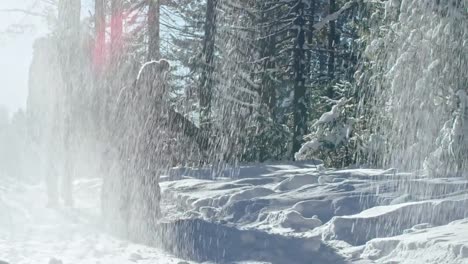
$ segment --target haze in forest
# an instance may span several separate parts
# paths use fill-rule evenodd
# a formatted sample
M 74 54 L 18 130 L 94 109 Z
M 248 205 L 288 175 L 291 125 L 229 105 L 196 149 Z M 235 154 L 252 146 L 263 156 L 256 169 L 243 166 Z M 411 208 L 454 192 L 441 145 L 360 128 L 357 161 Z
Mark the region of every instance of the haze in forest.
M 0 81 L 1 85 L 0 92 L 0 107 L 6 107 L 9 112 L 12 113 L 20 108 L 24 108 L 26 104 L 27 94 L 28 71 L 32 56 L 32 48 L 34 40 L 40 35 L 43 30 L 39 24 L 35 23 L 36 28 L 27 30 L 23 33 L 13 33 L 15 24 L 22 23 L 31 23 L 37 20 L 21 13 L 9 12 L 0 12 L 0 56 L 2 59 L 0 65 Z M 32 1 L 1 0 L 0 3 L 0 10 L 9 9 L 24 8 L 28 6 Z
M 0 263 L 83 263 L 122 264 L 143 263 L 215 263 L 322 264 L 367 263 L 468 263 L 468 66 L 468 0 L 23 0 L 1 0 L 0 42 L 2 65 L 0 104 Z
M 48 32 L 47 26 L 43 17 L 39 17 L 21 12 L 28 10 L 39 10 L 40 1 L 34 0 L 2 0 L 0 3 L 0 57 L 2 58 L 0 64 L 0 108 L 6 108 L 10 115 L 20 109 L 25 109 L 28 92 L 28 74 L 32 58 L 34 41 Z M 90 1 L 83 1 L 82 8 L 86 10 L 92 9 L 92 5 Z

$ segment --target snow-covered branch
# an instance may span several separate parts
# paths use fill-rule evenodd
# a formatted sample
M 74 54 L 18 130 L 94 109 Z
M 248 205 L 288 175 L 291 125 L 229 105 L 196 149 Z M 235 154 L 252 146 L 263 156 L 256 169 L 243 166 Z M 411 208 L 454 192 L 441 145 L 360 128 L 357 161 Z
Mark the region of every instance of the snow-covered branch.
M 352 7 L 356 2 L 356 0 L 354 0 L 346 3 L 342 8 L 335 12 L 325 17 L 324 19 L 317 23 L 313 25 L 313 28 L 318 31 L 322 29 L 330 22 L 338 19 L 341 14 Z

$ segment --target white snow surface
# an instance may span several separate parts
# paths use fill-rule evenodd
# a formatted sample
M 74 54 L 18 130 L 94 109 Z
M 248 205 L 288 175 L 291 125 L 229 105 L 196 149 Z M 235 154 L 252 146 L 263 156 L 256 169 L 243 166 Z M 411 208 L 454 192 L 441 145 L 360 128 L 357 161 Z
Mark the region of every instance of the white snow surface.
M 363 252 L 362 256 L 368 259 L 373 259 L 378 263 L 449 263 L 453 264 L 462 263 L 468 263 L 468 218 L 450 223 L 447 225 L 431 228 L 416 229 L 406 234 L 388 238 L 373 239 L 367 243 Z
M 210 171 L 201 169 L 174 169 L 169 175 L 162 177 L 163 207 L 166 223 L 177 223 L 172 226 L 181 241 L 169 242 L 166 251 L 117 238 L 104 232 L 99 220 L 99 193 L 101 182 L 97 179 L 77 179 L 74 185 L 76 208 L 46 209 L 45 192 L 43 186 L 28 186 L 3 178 L 0 185 L 0 259 L 12 264 L 33 263 L 72 263 L 235 263 L 251 264 L 255 263 L 288 264 L 327 263 L 468 263 L 468 211 L 467 180 L 463 178 L 440 178 L 432 179 L 407 173 L 399 173 L 395 170 L 361 169 L 349 169 L 343 170 L 325 169 L 313 162 L 288 163 L 244 166 L 237 169 L 237 176 L 232 178 L 233 172 L 227 170 L 216 179 L 209 179 Z
M 186 262 L 160 250 L 118 239 L 102 231 L 98 222 L 100 180 L 93 179 L 75 181 L 74 188 L 77 200 L 76 208 L 58 208 L 52 209 L 46 208 L 45 189 L 41 186 L 25 186 L 3 178 L 0 188 L 0 261 L 6 261 L 12 264 L 47 264 L 51 263 L 74 264 L 124 264 L 185 263 L 195 263 L 193 262 Z
M 468 213 L 467 178 L 428 178 L 407 173 L 399 173 L 395 170 L 359 169 L 333 170 L 303 162 L 299 163 L 263 165 L 241 167 L 237 179 L 222 178 L 217 180 L 195 179 L 202 174 L 197 170 L 187 170 L 162 183 L 164 198 L 176 202 L 174 211 L 188 218 L 199 218 L 207 221 L 235 227 L 241 230 L 256 230 L 285 237 L 307 237 L 321 243 L 316 252 L 310 252 L 309 259 L 302 263 L 468 263 Z M 329 260 L 321 261 L 312 256 L 320 255 L 321 250 L 332 248 L 333 252 Z

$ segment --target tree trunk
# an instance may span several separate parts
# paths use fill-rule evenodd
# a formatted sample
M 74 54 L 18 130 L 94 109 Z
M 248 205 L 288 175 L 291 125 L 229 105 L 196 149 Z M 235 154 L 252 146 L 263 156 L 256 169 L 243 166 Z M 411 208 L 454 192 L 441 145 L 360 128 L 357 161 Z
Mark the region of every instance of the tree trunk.
M 263 59 L 262 66 L 262 78 L 260 92 L 260 96 L 262 104 L 268 107 L 268 111 L 270 115 L 274 119 L 275 115 L 276 101 L 276 91 L 275 86 L 272 75 L 272 71 L 275 69 L 276 65 L 274 58 L 276 54 L 276 37 L 271 26 L 265 34 L 267 37 L 262 39 L 260 43 L 261 50 L 260 58 Z M 261 5 L 262 10 L 267 10 L 262 13 L 262 17 L 260 23 L 264 24 L 270 20 L 272 20 L 271 16 L 271 12 L 266 11 L 271 8 L 271 4 Z
M 293 114 L 293 134 L 291 159 L 294 159 L 294 154 L 300 149 L 303 142 L 303 138 L 307 131 L 307 126 L 306 122 L 307 118 L 307 108 L 305 104 L 305 95 L 306 91 L 305 84 L 305 58 L 304 60 L 305 52 L 305 6 L 304 1 L 300 0 L 294 6 L 293 12 L 295 17 L 293 23 L 293 36 L 296 37 L 293 50 L 293 61 L 294 83 Z
M 111 52 L 112 60 L 118 60 L 119 55 L 121 51 L 122 46 L 123 24 L 123 9 L 122 0 L 112 0 L 111 5 Z
M 207 132 L 210 128 L 211 118 L 211 105 L 213 81 L 213 75 L 214 67 L 213 63 L 214 59 L 216 27 L 216 8 L 219 0 L 207 0 L 206 14 L 205 18 L 203 46 L 202 54 L 203 66 L 201 77 L 199 97 L 200 103 L 200 127 Z
M 306 63 L 306 74 L 310 77 L 312 73 L 312 48 L 311 46 L 313 41 L 314 31 L 314 22 L 315 8 L 316 4 L 315 0 L 309 0 L 309 7 L 307 11 L 308 19 L 307 43 L 308 47 L 307 46 L 306 59 L 307 59 Z
M 155 60 L 159 60 L 161 56 L 160 53 L 160 0 L 148 0 L 148 16 L 147 18 L 149 39 L 148 52 L 148 61 Z
M 269 149 L 271 149 L 271 135 L 273 135 L 274 131 L 268 131 L 269 122 L 277 123 L 276 112 L 276 104 L 277 106 L 276 93 L 277 85 L 274 80 L 276 64 L 275 58 L 276 52 L 277 37 L 275 33 L 274 25 L 270 25 L 261 29 L 266 32 L 262 32 L 258 42 L 259 50 L 259 57 L 262 61 L 260 66 L 261 68 L 260 76 L 261 80 L 260 89 L 258 90 L 261 106 L 258 110 L 258 127 L 257 132 L 261 138 L 258 141 L 258 152 L 255 159 L 262 162 L 271 157 L 271 153 L 269 153 Z M 272 6 L 274 6 L 274 3 L 261 1 L 256 7 L 261 13 L 259 19 L 254 21 L 258 25 L 264 25 L 277 19 L 275 13 L 271 11 Z M 253 81 L 256 78 L 252 77 Z
M 62 187 L 65 187 L 62 191 L 63 198 L 68 205 L 72 205 L 73 201 L 72 196 L 71 183 L 74 172 L 73 164 L 71 154 L 72 154 L 73 120 L 77 115 L 73 106 L 75 90 L 79 81 L 75 70 L 79 67 L 80 49 L 80 30 L 81 0 L 61 0 L 59 3 L 58 15 L 59 21 L 59 30 L 58 48 L 60 53 L 61 75 L 64 86 L 64 90 L 62 92 L 64 100 L 57 110 L 63 119 L 64 125 L 62 133 L 63 138 L 64 164 L 64 174 L 62 177 Z
M 329 53 L 328 62 L 328 75 L 330 82 L 330 83 L 327 90 L 327 95 L 330 99 L 334 97 L 333 85 L 332 87 L 331 82 L 335 77 L 335 56 L 336 34 L 336 24 L 335 20 L 331 20 L 329 23 L 328 42 L 328 49 Z M 333 14 L 336 10 L 336 4 L 335 0 L 329 0 L 329 14 Z
M 105 4 L 105 0 L 95 0 L 95 44 L 93 58 L 93 62 L 96 73 L 101 73 L 103 69 L 105 60 L 105 37 L 106 23 Z
M 58 10 L 59 30 L 60 34 L 69 34 L 68 37 L 77 37 L 77 35 L 72 36 L 71 33 L 78 33 L 75 31 L 79 31 L 80 20 L 81 10 L 81 0 L 60 0 L 59 3 Z
M 106 84 L 104 88 L 105 97 L 104 109 L 103 114 L 104 118 L 103 123 L 104 127 L 110 128 L 111 126 L 109 117 L 112 115 L 112 110 L 114 102 L 114 98 L 117 96 L 123 81 L 121 78 L 123 76 L 122 67 L 119 66 L 124 54 L 123 49 L 123 0 L 111 0 L 111 10 L 110 33 L 110 48 L 107 73 L 105 80 Z
M 95 112 L 96 128 L 99 128 L 102 116 L 101 115 L 101 107 L 105 105 L 105 100 L 103 100 L 103 93 L 102 89 L 103 81 L 103 75 L 106 62 L 106 43 L 105 39 L 106 35 L 106 0 L 95 0 L 95 13 L 94 17 L 95 31 L 95 35 L 93 55 L 92 60 L 93 58 L 94 81 L 95 85 L 94 96 L 94 103 L 93 107 Z

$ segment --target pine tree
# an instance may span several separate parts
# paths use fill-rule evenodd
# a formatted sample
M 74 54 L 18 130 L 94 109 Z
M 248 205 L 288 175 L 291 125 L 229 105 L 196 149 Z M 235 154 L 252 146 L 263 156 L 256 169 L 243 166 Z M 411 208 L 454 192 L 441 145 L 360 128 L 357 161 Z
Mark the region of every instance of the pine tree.
M 118 61 L 122 47 L 123 43 L 123 17 L 124 13 L 123 6 L 123 0 L 111 0 L 111 16 L 110 29 L 111 33 L 110 42 L 110 48 L 111 60 L 114 62 Z
M 211 107 L 213 84 L 214 60 L 215 45 L 217 16 L 217 6 L 218 0 L 207 0 L 206 5 L 206 11 L 204 27 L 204 36 L 202 44 L 203 46 L 201 55 L 202 63 L 202 70 L 200 80 L 200 89 L 199 93 L 200 109 L 200 125 L 202 129 L 208 132 L 210 130 L 211 116 Z
M 158 60 L 161 58 L 160 51 L 160 11 L 161 5 L 160 0 L 149 0 L 148 7 L 148 36 L 149 41 L 148 50 L 148 61 L 154 60 Z
M 75 71 L 76 67 L 80 67 L 79 53 L 80 49 L 80 27 L 81 5 L 81 0 L 76 0 L 70 1 L 60 0 L 58 8 L 58 19 L 59 23 L 58 32 L 59 37 L 58 42 L 61 71 L 61 78 L 64 84 L 64 90 L 61 94 L 65 97 L 63 105 L 55 111 L 61 111 L 64 115 L 63 120 L 64 124 L 63 133 L 63 143 L 65 156 L 63 187 L 62 193 L 65 201 L 68 205 L 73 205 L 72 190 L 72 180 L 75 170 L 73 166 L 73 158 L 71 154 L 73 151 L 74 127 L 73 122 L 77 115 L 74 100 L 74 96 L 79 85 L 79 75 Z
M 307 133 L 307 109 L 305 100 L 306 90 L 305 82 L 306 68 L 305 64 L 306 46 L 306 18 L 305 9 L 306 9 L 304 1 L 300 0 L 293 3 L 291 13 L 293 16 L 293 23 L 292 34 L 295 38 L 292 50 L 292 70 L 294 86 L 293 87 L 293 128 L 292 151 L 292 158 L 294 158 L 294 154 L 299 150 L 303 142 L 303 138 Z

